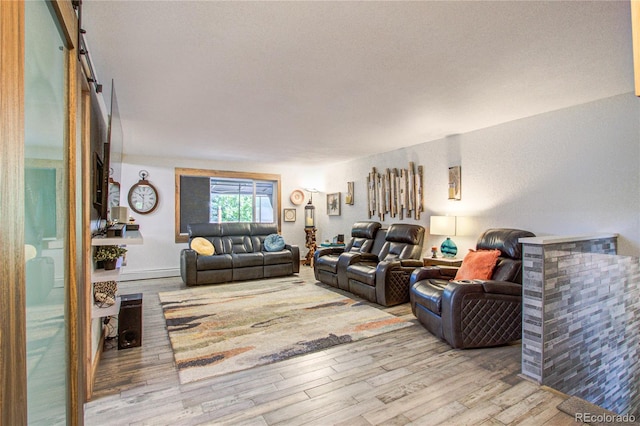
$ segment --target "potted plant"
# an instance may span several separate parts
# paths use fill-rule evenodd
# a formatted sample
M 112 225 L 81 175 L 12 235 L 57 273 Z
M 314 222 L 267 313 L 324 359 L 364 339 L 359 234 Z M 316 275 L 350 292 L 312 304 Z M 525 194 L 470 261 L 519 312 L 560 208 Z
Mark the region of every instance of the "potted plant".
M 112 245 L 105 245 L 103 246 L 98 246 L 95 251 L 94 258 L 97 262 L 102 262 L 105 270 L 112 270 L 116 268 L 118 258 L 125 254 L 128 250 L 120 246 Z

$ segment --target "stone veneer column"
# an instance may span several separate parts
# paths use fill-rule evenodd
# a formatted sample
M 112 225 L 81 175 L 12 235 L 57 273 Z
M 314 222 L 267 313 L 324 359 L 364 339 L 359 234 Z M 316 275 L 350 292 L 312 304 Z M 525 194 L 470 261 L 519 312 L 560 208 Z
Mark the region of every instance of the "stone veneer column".
M 523 314 L 522 373 L 540 383 L 583 399 L 620 414 L 640 414 L 639 390 L 640 386 L 640 266 L 637 258 L 616 256 L 617 234 L 599 236 L 522 238 L 523 246 Z

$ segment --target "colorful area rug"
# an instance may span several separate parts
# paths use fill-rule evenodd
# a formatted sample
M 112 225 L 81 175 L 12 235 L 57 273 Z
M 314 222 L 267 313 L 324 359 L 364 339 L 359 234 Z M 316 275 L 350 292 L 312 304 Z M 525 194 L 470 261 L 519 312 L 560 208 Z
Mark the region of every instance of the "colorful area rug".
M 368 305 L 356 301 L 296 277 L 289 277 L 201 287 L 159 294 L 181 383 L 186 383 L 246 369 L 287 359 L 295 356 L 362 339 L 409 326 L 413 324 Z

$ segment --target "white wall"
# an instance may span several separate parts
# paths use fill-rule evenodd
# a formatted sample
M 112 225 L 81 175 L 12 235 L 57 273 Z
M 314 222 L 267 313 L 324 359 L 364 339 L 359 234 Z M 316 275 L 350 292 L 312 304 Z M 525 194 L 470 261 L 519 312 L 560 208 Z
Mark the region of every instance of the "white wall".
M 619 254 L 640 256 L 640 100 L 631 94 L 625 94 L 574 107 L 532 117 L 473 132 L 332 166 L 327 171 L 326 191 L 346 191 L 346 181 L 356 181 L 355 206 L 343 206 L 341 220 L 320 214 L 319 233 L 323 239 L 338 233 L 348 233 L 349 224 L 366 217 L 366 176 L 372 168 L 406 168 L 409 160 L 424 167 L 425 214 L 419 222 L 427 228 L 430 215 L 450 214 L 463 217 L 470 235 L 453 237 L 459 248 L 459 257 L 463 257 L 468 248 L 473 248 L 478 235 L 487 227 L 513 227 L 529 230 L 539 235 L 563 235 L 609 232 L 619 233 Z M 462 201 L 447 200 L 448 166 L 462 165 Z M 424 255 L 433 244 L 439 246 L 444 237 L 428 236 Z M 396 220 L 388 219 L 382 223 L 390 224 Z M 406 219 L 403 223 L 417 223 Z
M 251 163 L 212 162 L 189 159 L 172 159 L 153 157 L 132 157 L 125 154 L 123 158 L 120 204 L 127 206 L 127 195 L 130 187 L 139 180 L 139 171 L 143 169 L 149 172 L 148 180 L 159 190 L 159 205 L 151 214 L 143 215 L 129 211 L 130 216 L 135 217 L 144 239 L 144 244 L 140 246 L 128 246 L 127 265 L 120 277 L 124 280 L 139 279 L 179 275 L 179 261 L 180 251 L 187 247 L 187 243 L 175 243 L 175 167 L 217 170 L 238 171 L 281 174 L 282 208 L 297 208 L 297 222 L 282 222 L 282 234 L 287 243 L 298 245 L 302 256 L 306 255 L 305 242 L 305 234 L 303 229 L 304 205 L 296 206 L 290 202 L 289 196 L 294 189 L 317 186 L 323 171 L 300 167 Z
M 126 204 L 127 191 L 137 181 L 140 168 L 150 172 L 149 180 L 160 190 L 160 206 L 151 215 L 135 215 L 145 239 L 144 246 L 129 246 L 128 265 L 123 274 L 124 279 L 177 275 L 179 271 L 179 252 L 187 245 L 174 243 L 174 167 L 183 167 L 273 173 L 281 173 L 282 191 L 282 208 L 292 208 L 288 197 L 294 189 L 317 186 L 322 192 L 314 195 L 319 241 L 330 240 L 339 233 L 348 236 L 352 222 L 367 219 L 366 176 L 372 168 L 406 168 L 411 161 L 424 167 L 424 198 L 426 210 L 420 220 L 406 219 L 402 223 L 419 223 L 428 228 L 429 215 L 453 214 L 464 218 L 468 235 L 454 237 L 461 258 L 474 245 L 478 235 L 487 227 L 515 227 L 529 230 L 539 235 L 592 234 L 598 232 L 619 232 L 619 254 L 640 256 L 640 100 L 631 94 L 625 94 L 464 134 L 321 168 L 298 167 L 252 163 L 241 164 L 206 162 L 182 159 L 136 158 L 123 157 L 121 203 Z M 285 240 L 300 247 L 301 256 L 305 255 L 303 222 L 304 204 L 297 207 L 296 223 L 282 222 L 282 232 Z M 448 166 L 462 165 L 462 201 L 447 200 Z M 326 216 L 326 193 L 343 192 L 341 216 Z M 344 205 L 347 181 L 355 181 L 355 205 Z M 444 237 L 428 236 L 424 252 L 425 256 L 433 244 L 439 246 Z M 387 217 L 383 223 L 387 225 L 399 220 Z

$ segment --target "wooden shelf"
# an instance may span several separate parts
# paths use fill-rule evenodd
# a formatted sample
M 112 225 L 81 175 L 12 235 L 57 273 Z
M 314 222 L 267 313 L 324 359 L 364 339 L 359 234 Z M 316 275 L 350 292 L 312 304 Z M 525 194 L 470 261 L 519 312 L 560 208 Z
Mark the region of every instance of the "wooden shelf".
M 105 317 L 118 315 L 120 310 L 121 300 L 120 296 L 117 296 L 115 305 L 110 306 L 101 308 L 92 303 L 92 318 L 101 318 Z
M 120 268 L 115 268 L 117 269 L 111 270 L 97 269 L 92 271 L 91 278 L 92 283 L 98 282 L 109 281 L 118 281 L 120 273 Z
M 143 244 L 143 237 L 139 230 L 130 230 L 125 232 L 125 237 L 115 237 L 97 236 L 92 238 L 91 243 L 92 246 L 115 245 L 138 245 Z

